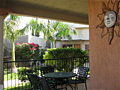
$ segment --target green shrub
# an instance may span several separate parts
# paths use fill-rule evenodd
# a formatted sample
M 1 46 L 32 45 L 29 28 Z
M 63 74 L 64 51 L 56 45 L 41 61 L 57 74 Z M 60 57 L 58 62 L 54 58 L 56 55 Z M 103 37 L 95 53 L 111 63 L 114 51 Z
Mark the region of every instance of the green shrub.
M 18 70 L 18 79 L 22 81 L 25 81 L 29 79 L 26 77 L 26 73 L 32 73 L 33 72 L 32 69 L 31 69 L 28 67 L 20 67 Z
M 25 74 L 30 73 L 39 74 L 40 72 L 40 68 L 42 67 L 37 66 L 39 67 L 30 67 L 32 68 L 28 67 L 19 67 L 18 70 L 18 79 L 22 81 L 24 81 L 28 80 L 27 75 Z
M 34 43 L 26 43 L 20 44 L 19 41 L 16 45 L 15 50 L 15 55 L 17 60 L 26 60 L 35 59 L 39 57 L 39 45 Z
M 80 49 L 71 47 L 69 48 L 57 48 L 55 49 L 51 48 L 53 49 L 48 49 L 46 53 L 45 51 L 45 55 L 43 55 L 44 59 L 53 59 L 66 58 L 71 58 L 75 57 L 76 58 L 81 58 L 89 56 L 88 55 L 86 50 L 84 51 Z
M 43 49 L 40 50 L 41 52 L 38 59 L 40 59 L 40 62 L 43 63 L 46 61 L 44 60 L 43 59 L 43 55 L 45 54 L 45 50 Z
M 58 48 L 54 49 L 48 49 L 47 53 L 46 51 L 45 54 L 44 56 L 43 54 L 43 59 L 54 59 L 49 61 L 49 65 L 56 66 L 54 65 L 58 66 L 55 68 L 60 71 L 64 70 L 67 71 L 72 71 L 74 67 L 75 66 L 80 67 L 78 66 L 83 66 L 85 62 L 86 63 L 87 62 L 89 58 L 88 57 L 87 51 L 84 51 L 80 49 L 74 48 Z M 47 64 L 47 60 L 45 63 Z M 75 62 L 76 65 L 74 65 Z M 64 59 L 61 59 L 62 58 Z M 56 59 L 58 60 L 55 60 Z

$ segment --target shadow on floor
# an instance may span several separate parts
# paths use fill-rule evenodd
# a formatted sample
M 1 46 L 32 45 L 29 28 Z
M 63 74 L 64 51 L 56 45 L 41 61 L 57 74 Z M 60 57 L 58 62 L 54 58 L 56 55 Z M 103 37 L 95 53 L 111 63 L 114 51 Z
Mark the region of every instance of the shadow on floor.
M 86 90 L 85 87 L 85 83 L 82 83 L 78 84 L 78 90 Z M 89 89 L 90 87 L 89 88 L 90 84 L 89 86 L 90 79 L 89 77 L 87 80 L 87 90 L 91 90 Z M 67 89 L 68 87 L 68 90 L 72 90 L 68 85 Z M 73 84 L 73 86 L 74 86 L 74 85 Z
M 80 83 L 82 84 L 78 84 L 78 90 L 86 90 L 85 87 L 85 83 Z M 87 81 L 87 90 L 89 90 L 89 86 L 90 78 L 88 78 Z M 72 90 L 68 85 L 67 89 L 68 87 L 68 90 Z M 32 89 L 27 89 L 30 90 L 34 90 Z M 74 85 L 73 84 L 73 86 L 74 86 Z

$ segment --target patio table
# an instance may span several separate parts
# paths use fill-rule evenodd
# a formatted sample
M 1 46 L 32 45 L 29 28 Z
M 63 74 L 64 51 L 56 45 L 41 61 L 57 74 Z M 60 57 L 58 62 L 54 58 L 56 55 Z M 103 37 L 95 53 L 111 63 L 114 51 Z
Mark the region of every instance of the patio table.
M 76 76 L 76 74 L 71 72 L 51 72 L 53 73 L 48 73 L 44 75 L 46 78 L 52 78 L 56 80 L 57 81 L 61 81 L 61 83 L 65 83 L 64 82 L 63 82 L 65 78 L 66 82 L 65 85 L 66 83 L 66 87 L 68 84 L 72 89 L 72 90 L 74 89 L 70 86 L 72 85 L 69 85 L 69 84 L 68 79 L 72 77 Z
M 50 78 L 61 79 L 65 79 L 70 78 L 76 76 L 76 74 L 71 72 L 51 72 L 53 73 L 48 73 L 44 75 L 45 77 Z

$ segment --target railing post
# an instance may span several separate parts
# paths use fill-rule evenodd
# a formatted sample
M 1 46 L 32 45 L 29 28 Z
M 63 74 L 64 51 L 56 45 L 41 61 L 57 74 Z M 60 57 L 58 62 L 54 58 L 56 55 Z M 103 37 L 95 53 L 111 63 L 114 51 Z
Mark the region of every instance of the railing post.
M 5 8 L 0 8 L 0 90 L 3 90 L 4 79 L 3 70 L 3 29 L 4 23 L 4 19 L 8 14 L 8 13 L 11 11 Z

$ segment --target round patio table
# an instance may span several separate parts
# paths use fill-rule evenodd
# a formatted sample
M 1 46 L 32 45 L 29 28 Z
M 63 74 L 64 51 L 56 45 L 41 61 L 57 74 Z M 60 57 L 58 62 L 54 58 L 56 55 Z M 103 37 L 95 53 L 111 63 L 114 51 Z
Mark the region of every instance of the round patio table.
M 67 84 L 68 85 L 72 88 L 72 90 L 74 89 L 70 86 L 72 85 L 69 85 L 68 81 L 68 77 L 69 78 L 76 76 L 76 74 L 71 72 L 51 72 L 53 73 L 48 73 L 44 75 L 46 78 L 51 78 L 55 79 L 57 84 L 59 85 L 62 84 L 66 84 L 66 88 L 67 88 Z M 65 78 L 65 82 L 64 80 Z
M 48 73 L 44 75 L 45 77 L 50 78 L 61 79 L 65 79 L 70 78 L 75 76 L 77 74 L 70 72 L 51 72 L 53 73 Z

